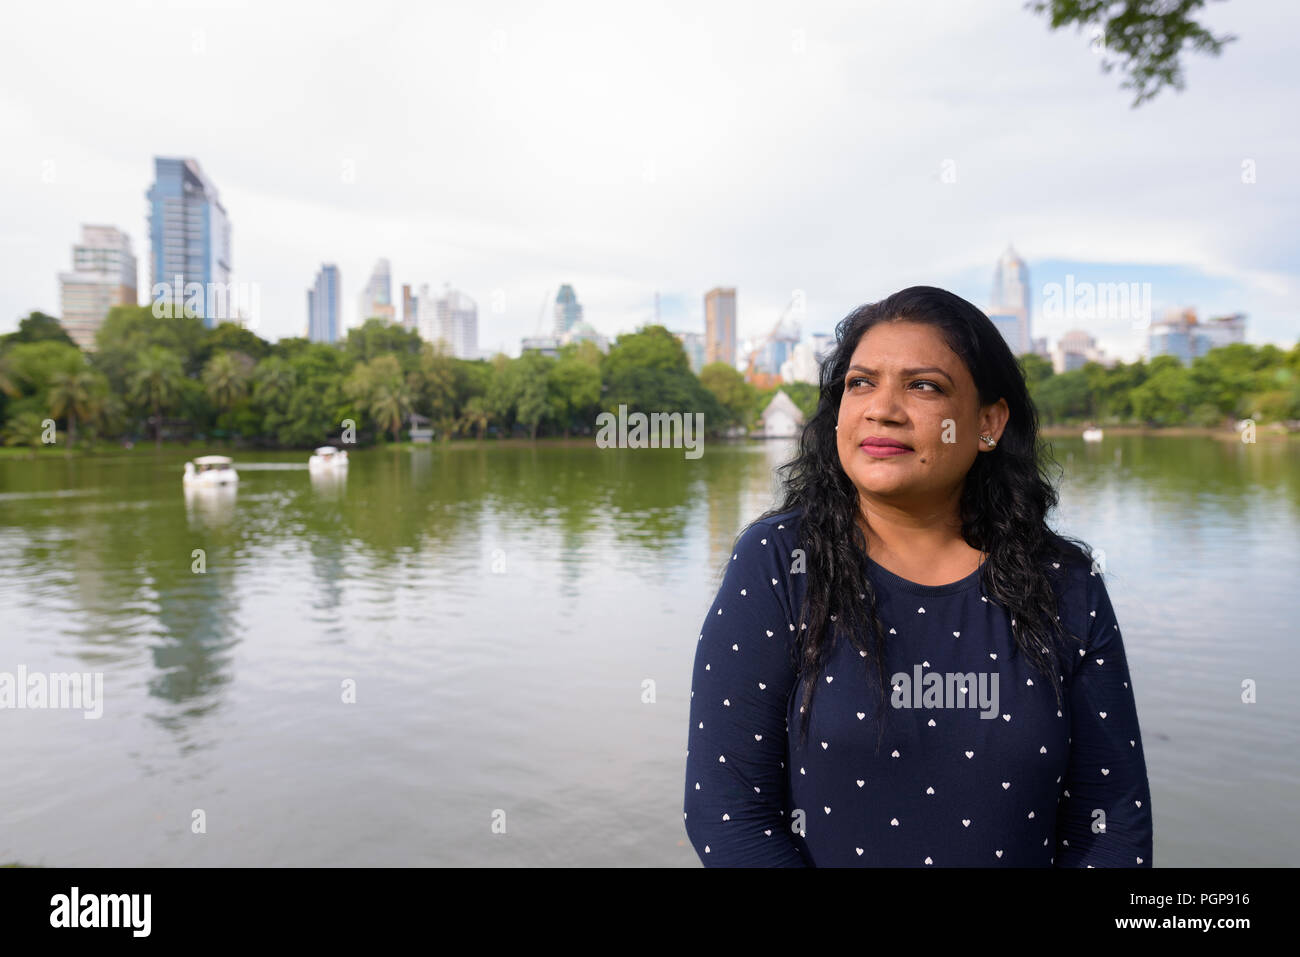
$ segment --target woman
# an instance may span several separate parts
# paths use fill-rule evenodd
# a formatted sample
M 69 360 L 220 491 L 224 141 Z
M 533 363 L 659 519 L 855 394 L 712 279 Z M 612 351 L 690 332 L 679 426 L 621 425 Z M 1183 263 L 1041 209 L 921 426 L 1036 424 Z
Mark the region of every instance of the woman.
M 992 322 L 972 304 L 940 288 L 912 287 L 855 311 L 838 324 L 836 349 L 822 363 L 819 408 L 803 430 L 798 456 L 786 466 L 784 501 L 742 531 L 698 639 L 692 684 L 684 814 L 687 833 L 705 866 L 1152 866 L 1151 803 L 1133 692 L 1115 613 L 1089 550 L 1050 531 L 1044 519 L 1058 496 L 1040 470 L 1036 416 L 1019 365 Z

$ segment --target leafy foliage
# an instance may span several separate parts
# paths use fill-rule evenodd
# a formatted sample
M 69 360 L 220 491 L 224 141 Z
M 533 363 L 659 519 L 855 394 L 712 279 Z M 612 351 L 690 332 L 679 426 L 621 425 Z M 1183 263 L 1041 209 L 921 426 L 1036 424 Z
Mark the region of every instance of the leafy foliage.
M 607 355 L 587 341 L 563 347 L 555 359 L 531 351 L 516 359 L 497 354 L 491 361 L 458 359 L 410 331 L 375 320 L 351 331 L 346 342 L 333 345 L 292 338 L 269 343 L 249 331 L 226 323 L 207 330 L 197 318 L 157 318 L 148 307 L 116 307 L 101 326 L 94 353 L 84 353 L 38 312 L 22 321 L 19 332 L 0 337 L 0 439 L 16 444 L 39 444 L 42 420 L 53 418 L 70 443 L 152 435 L 153 439 L 229 436 L 242 443 L 309 448 L 338 438 L 346 420 L 356 421 L 360 442 L 400 438 L 411 412 L 430 419 L 438 436 L 593 434 L 600 411 L 703 411 L 707 430 L 715 434 L 752 425 L 777 389 L 757 389 L 727 364 L 710 364 L 696 377 L 678 340 L 665 327 L 652 325 L 619 337 Z M 1236 344 L 1215 350 L 1186 367 L 1170 356 L 1108 368 L 1092 363 L 1060 375 L 1040 356 L 1019 357 L 1042 423 L 1218 424 L 1249 416 L 1261 422 L 1300 419 L 1300 349 Z M 820 395 L 815 384 L 791 383 L 778 386 L 810 418 Z
M 1118 64 L 1127 77 L 1120 88 L 1135 91 L 1134 108 L 1153 98 L 1167 85 L 1179 91 L 1184 89 L 1185 81 L 1179 57 L 1184 47 L 1218 56 L 1224 45 L 1238 39 L 1230 33 L 1217 37 L 1194 20 L 1192 14 L 1204 6 L 1205 0 L 1033 0 L 1025 5 L 1034 12 L 1048 14 L 1050 29 L 1055 30 L 1070 24 L 1093 27 L 1095 47 L 1103 54 L 1102 69 L 1109 74 Z

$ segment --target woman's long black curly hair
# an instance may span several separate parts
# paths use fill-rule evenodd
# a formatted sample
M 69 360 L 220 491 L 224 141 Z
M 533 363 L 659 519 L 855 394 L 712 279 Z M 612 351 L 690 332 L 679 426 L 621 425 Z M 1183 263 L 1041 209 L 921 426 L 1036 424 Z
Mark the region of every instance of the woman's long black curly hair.
M 802 511 L 800 545 L 804 551 L 807 579 L 795 654 L 802 685 L 800 736 L 805 742 L 816 680 L 833 648 L 838 630 L 863 654 L 868 674 L 875 669 L 880 689 L 877 725 L 883 738 L 887 680 L 885 674 L 884 638 L 875 591 L 867 574 L 867 543 L 858 522 L 861 514 L 858 491 L 841 465 L 835 429 L 848 366 L 861 337 L 877 322 L 907 321 L 934 325 L 971 374 L 983 406 L 1005 398 L 1010 416 L 994 450 L 977 454 L 967 475 L 959 506 L 963 538 L 972 547 L 988 553 L 981 569 L 982 592 L 1009 612 L 1015 644 L 1050 683 L 1061 705 L 1062 654 L 1077 636 L 1067 635 L 1061 621 L 1051 562 L 1087 561 L 1092 550 L 1083 542 L 1054 533 L 1044 520 L 1059 498 L 1046 468 L 1056 464 L 1046 443 L 1040 443 L 1036 414 L 1019 364 L 993 322 L 970 302 L 937 287 L 913 286 L 857 309 L 837 323 L 835 347 L 821 363 L 819 407 L 802 431 L 797 456 L 781 466 L 783 492 L 780 503 L 754 522 L 794 510 Z

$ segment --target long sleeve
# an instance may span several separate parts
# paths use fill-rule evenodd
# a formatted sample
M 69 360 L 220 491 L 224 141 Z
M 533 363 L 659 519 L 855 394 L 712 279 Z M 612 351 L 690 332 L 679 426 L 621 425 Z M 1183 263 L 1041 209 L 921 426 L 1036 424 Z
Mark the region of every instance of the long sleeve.
M 1085 617 L 1089 624 L 1087 646 L 1071 671 L 1068 699 L 1071 727 L 1070 760 L 1058 811 L 1056 867 L 1151 867 L 1153 839 L 1152 806 L 1134 695 L 1121 634 L 1111 602 L 1100 574 L 1087 573 Z
M 793 639 L 787 568 L 790 561 L 771 526 L 759 522 L 742 533 L 716 598 L 699 633 L 693 670 L 685 786 L 684 821 L 686 832 L 705 866 L 806 867 L 784 813 L 787 701 L 797 679 L 790 655 Z

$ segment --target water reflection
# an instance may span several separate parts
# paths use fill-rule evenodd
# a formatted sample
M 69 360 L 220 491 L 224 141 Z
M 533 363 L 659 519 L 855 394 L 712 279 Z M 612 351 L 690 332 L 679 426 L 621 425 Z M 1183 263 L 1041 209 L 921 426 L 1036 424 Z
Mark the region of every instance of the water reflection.
M 777 467 L 795 451 L 790 441 L 711 445 L 698 461 L 671 450 L 477 444 L 356 453 L 346 475 L 307 472 L 299 452 L 242 467 L 239 487 L 176 491 L 180 457 L 171 454 L 0 462 L 0 610 L 11 660 L 73 658 L 105 673 L 113 693 L 103 721 L 118 749 L 52 721 L 0 738 L 0 766 L 38 768 L 42 791 L 78 796 L 83 778 L 101 782 L 95 800 L 67 797 L 64 809 L 129 822 L 145 791 L 184 803 L 203 793 L 240 794 L 252 808 L 224 863 L 494 863 L 507 852 L 442 822 L 477 813 L 484 797 L 543 809 L 529 863 L 694 862 L 681 845 L 679 776 L 691 648 L 738 529 L 773 503 Z M 1271 782 L 1235 755 L 1242 739 L 1276 754 L 1292 754 L 1298 706 L 1275 695 L 1246 710 L 1221 693 L 1225 673 L 1299 680 L 1287 629 L 1300 523 L 1300 463 L 1294 450 L 1190 440 L 1119 441 L 1124 454 L 1058 440 L 1067 471 L 1056 525 L 1102 548 L 1137 684 L 1153 782 L 1168 822 L 1159 840 L 1202 849 L 1214 834 L 1229 835 L 1252 862 L 1277 860 L 1275 830 L 1238 825 L 1224 809 L 1242 805 L 1282 806 L 1295 793 L 1296 761 L 1273 766 Z M 20 833 L 0 831 L 0 860 L 85 861 L 55 812 Z M 95 863 L 183 862 L 159 832 L 128 825 L 123 847 Z M 0 782 L 0 807 L 36 808 L 15 778 Z M 642 707 L 636 691 L 646 675 L 660 676 L 661 706 Z M 356 677 L 362 703 L 349 710 L 339 703 L 339 681 Z M 1222 762 L 1221 784 L 1206 783 L 1197 750 Z M 282 804 L 311 810 L 270 823 L 263 817 Z M 645 821 L 646 842 L 632 847 L 628 819 Z M 322 821 L 342 836 L 337 846 L 318 841 Z M 582 817 L 584 839 L 572 840 L 573 817 Z M 429 823 L 431 801 L 449 812 Z
M 204 527 L 216 528 L 226 525 L 233 519 L 238 486 L 233 484 L 214 486 L 206 486 L 184 485 L 183 489 L 187 521 L 191 528 Z
M 309 471 L 311 486 L 314 493 L 321 498 L 327 500 L 338 500 L 346 493 L 347 469 L 317 469 Z

